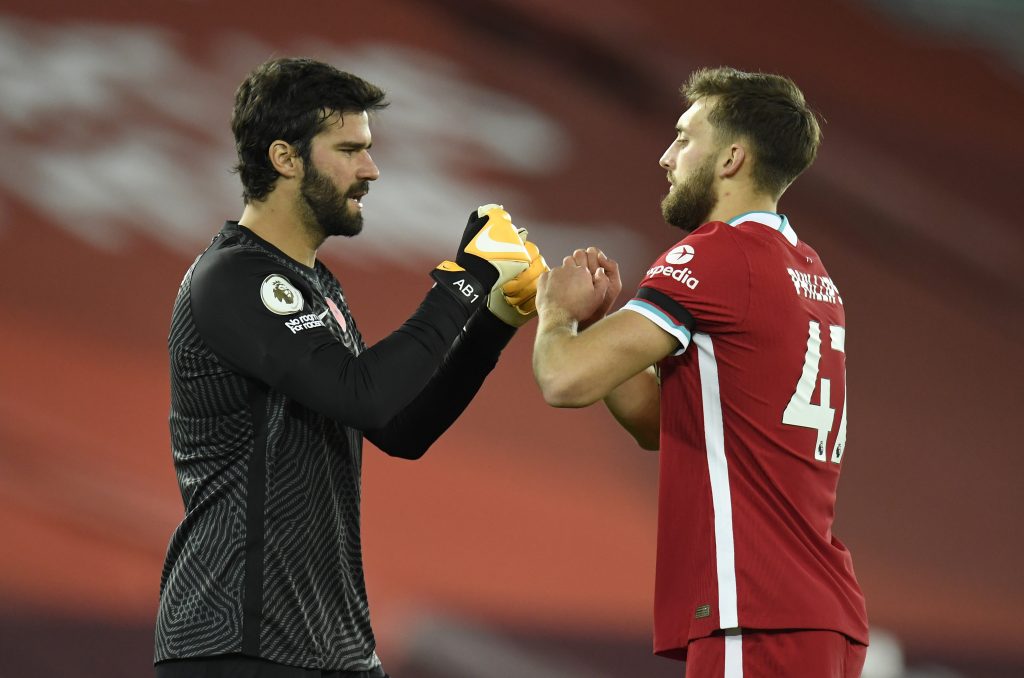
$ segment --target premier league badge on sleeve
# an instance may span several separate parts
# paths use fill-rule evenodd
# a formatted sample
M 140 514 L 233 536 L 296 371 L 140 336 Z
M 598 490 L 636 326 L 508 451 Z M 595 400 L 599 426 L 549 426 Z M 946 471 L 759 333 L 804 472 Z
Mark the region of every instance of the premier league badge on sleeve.
M 260 295 L 265 306 L 272 312 L 279 315 L 289 315 L 300 311 L 304 304 L 303 298 L 299 290 L 291 284 L 289 280 L 280 274 L 271 274 L 265 278 L 261 286 Z

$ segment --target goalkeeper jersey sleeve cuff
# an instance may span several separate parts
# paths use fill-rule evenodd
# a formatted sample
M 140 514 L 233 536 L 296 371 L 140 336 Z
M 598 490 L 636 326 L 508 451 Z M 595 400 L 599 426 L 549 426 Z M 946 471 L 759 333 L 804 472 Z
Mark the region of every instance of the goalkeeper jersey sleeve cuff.
M 511 326 L 483 307 L 472 316 L 466 328 L 466 336 L 463 340 L 475 346 L 491 349 L 496 355 L 501 352 L 510 341 L 518 328 Z

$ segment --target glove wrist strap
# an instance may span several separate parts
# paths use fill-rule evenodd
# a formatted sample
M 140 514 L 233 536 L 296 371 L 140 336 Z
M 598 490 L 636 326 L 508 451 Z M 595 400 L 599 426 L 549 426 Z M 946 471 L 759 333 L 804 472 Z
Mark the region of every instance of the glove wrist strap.
M 431 272 L 431 276 L 439 287 L 443 288 L 471 312 L 486 302 L 490 290 L 482 288 L 477 278 L 453 262 L 445 261 Z

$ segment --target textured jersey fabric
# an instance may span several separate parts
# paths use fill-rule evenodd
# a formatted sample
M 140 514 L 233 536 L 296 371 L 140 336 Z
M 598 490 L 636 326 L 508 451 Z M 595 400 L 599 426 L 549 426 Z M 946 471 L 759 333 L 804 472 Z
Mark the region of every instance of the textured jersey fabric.
M 175 468 L 186 514 L 171 538 L 161 581 L 155 660 L 240 653 L 288 665 L 327 670 L 368 670 L 378 665 L 367 603 L 360 543 L 360 477 L 363 431 L 389 453 L 416 458 L 443 432 L 468 403 L 513 332 L 484 311 L 473 316 L 471 338 L 464 329 L 470 310 L 438 286 L 429 292 L 419 310 L 399 330 L 367 350 L 336 279 L 319 261 L 313 268 L 302 266 L 237 223 L 229 222 L 185 275 L 174 306 L 169 341 L 171 376 L 171 438 Z M 437 390 L 453 392 L 450 398 L 436 398 Z
M 701 226 L 665 253 L 652 265 L 627 309 L 641 314 L 680 340 L 679 350 L 659 363 L 661 382 L 661 438 L 658 545 L 655 599 L 655 652 L 683 658 L 687 643 L 722 629 L 828 629 L 867 643 L 867 622 L 863 596 L 854 575 L 850 554 L 832 532 L 837 487 L 846 441 L 845 318 L 842 299 L 814 249 L 799 240 L 784 215 L 752 212 L 728 223 L 712 222 Z

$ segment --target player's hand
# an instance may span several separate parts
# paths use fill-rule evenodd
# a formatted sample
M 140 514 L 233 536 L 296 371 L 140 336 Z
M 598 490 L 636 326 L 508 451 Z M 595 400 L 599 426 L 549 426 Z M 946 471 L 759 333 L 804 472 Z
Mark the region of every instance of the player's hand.
M 455 262 L 474 275 L 486 290 L 499 287 L 527 269 L 530 263 L 530 256 L 508 212 L 501 205 L 489 204 L 480 207 L 471 213 L 456 257 Z
M 568 256 L 563 259 L 562 266 L 543 274 L 539 280 L 536 301 L 538 311 L 543 316 L 549 313 L 562 313 L 577 322 L 592 318 L 605 301 L 610 283 L 608 276 L 601 267 L 593 276 L 588 267 L 577 262 L 574 256 Z
M 599 270 L 607 277 L 608 283 L 603 301 L 589 318 L 580 320 L 578 331 L 582 331 L 606 316 L 621 291 L 622 285 L 618 263 L 609 258 L 598 248 L 591 246 L 585 250 L 579 249 L 575 250 L 572 256 L 577 265 L 586 266 L 592 276 L 597 276 Z
M 550 269 L 535 244 L 527 240 L 527 229 L 519 229 L 519 234 L 530 256 L 530 264 L 528 268 L 511 280 L 500 287 L 496 287 L 492 290 L 488 303 L 488 309 L 505 323 L 515 327 L 520 327 L 536 314 L 535 298 L 537 291 L 537 284 L 541 275 Z
M 500 295 L 500 287 L 527 269 L 530 264 L 530 255 L 508 213 L 500 205 L 488 204 L 473 211 L 470 215 L 454 261 L 443 261 L 433 273 L 433 277 L 439 282 L 450 286 L 450 290 L 469 299 L 474 306 L 480 298 L 489 300 L 496 287 Z M 469 281 L 456 279 L 461 271 L 468 273 L 479 286 L 475 288 Z

